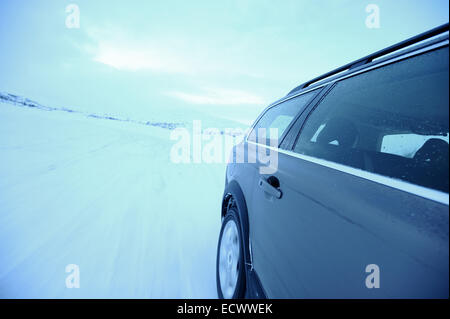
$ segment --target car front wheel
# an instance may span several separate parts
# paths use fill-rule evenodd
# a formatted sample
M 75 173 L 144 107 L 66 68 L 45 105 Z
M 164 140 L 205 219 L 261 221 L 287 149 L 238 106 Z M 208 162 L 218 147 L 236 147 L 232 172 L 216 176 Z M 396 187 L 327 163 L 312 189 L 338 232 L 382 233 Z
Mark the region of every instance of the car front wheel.
M 219 239 L 217 257 L 216 271 L 217 281 L 217 287 L 219 298 L 226 299 L 230 299 L 243 298 L 245 290 L 245 267 L 243 255 L 243 249 L 240 223 L 238 214 L 234 208 L 228 210 L 222 223 Z

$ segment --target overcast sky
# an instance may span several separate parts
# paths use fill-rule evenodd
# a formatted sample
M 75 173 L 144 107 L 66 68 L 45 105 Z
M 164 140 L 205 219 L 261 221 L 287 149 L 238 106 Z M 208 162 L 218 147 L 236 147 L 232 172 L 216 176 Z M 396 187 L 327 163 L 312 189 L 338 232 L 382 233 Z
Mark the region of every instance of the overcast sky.
M 407 0 L 361 1 L 357 0 L 227 1 L 157 1 L 153 0 L 135 1 L 88 0 L 84 1 L 32 1 L 0 0 L 0 91 L 22 95 L 51 106 L 63 106 L 95 112 L 104 112 L 134 116 L 152 116 L 164 109 L 176 110 L 190 108 L 211 113 L 229 114 L 234 119 L 240 116 L 245 120 L 302 82 L 357 58 L 447 22 L 449 9 L 447 0 Z M 78 5 L 80 12 L 80 29 L 66 28 L 66 6 L 72 3 Z M 380 28 L 372 29 L 366 27 L 366 6 L 371 3 L 378 5 L 380 12 Z

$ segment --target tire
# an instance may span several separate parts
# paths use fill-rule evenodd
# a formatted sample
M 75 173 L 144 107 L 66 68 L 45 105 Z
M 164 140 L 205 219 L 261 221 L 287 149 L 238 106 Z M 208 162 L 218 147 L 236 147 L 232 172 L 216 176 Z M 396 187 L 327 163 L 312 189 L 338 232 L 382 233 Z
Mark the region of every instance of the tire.
M 242 234 L 240 221 L 238 213 L 234 207 L 229 209 L 223 220 L 218 243 L 216 265 L 216 278 L 218 295 L 220 299 L 239 299 L 244 298 L 245 292 L 245 283 L 246 281 L 244 256 Z M 238 248 L 234 245 L 237 244 Z M 239 252 L 237 257 L 237 251 Z

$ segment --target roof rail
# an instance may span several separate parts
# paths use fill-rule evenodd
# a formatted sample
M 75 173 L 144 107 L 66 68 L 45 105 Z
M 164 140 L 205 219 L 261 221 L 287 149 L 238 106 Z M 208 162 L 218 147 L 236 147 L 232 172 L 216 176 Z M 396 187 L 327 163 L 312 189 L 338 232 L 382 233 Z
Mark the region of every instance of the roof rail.
M 371 62 L 375 59 L 396 51 L 432 37 L 438 35 L 447 31 L 449 31 L 449 23 L 447 23 L 442 25 L 425 32 L 403 41 L 376 52 L 352 62 L 331 71 L 306 82 L 298 86 L 289 92 L 288 95 L 294 92 L 298 91 L 307 87 L 314 83 L 329 77 L 336 74 Z

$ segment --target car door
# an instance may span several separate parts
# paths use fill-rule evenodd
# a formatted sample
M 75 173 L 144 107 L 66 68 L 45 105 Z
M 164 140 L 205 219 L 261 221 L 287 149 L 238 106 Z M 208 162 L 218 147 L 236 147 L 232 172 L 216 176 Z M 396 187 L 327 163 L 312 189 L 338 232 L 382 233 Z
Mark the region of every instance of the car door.
M 258 185 L 253 191 L 250 219 L 250 237 L 253 265 L 269 298 L 448 298 L 449 266 L 448 229 L 448 45 L 405 57 L 392 63 L 337 81 L 323 99 L 318 103 L 305 121 L 301 117 L 288 133 L 295 142 L 284 149 L 278 149 L 278 170 L 270 175 L 258 174 Z

